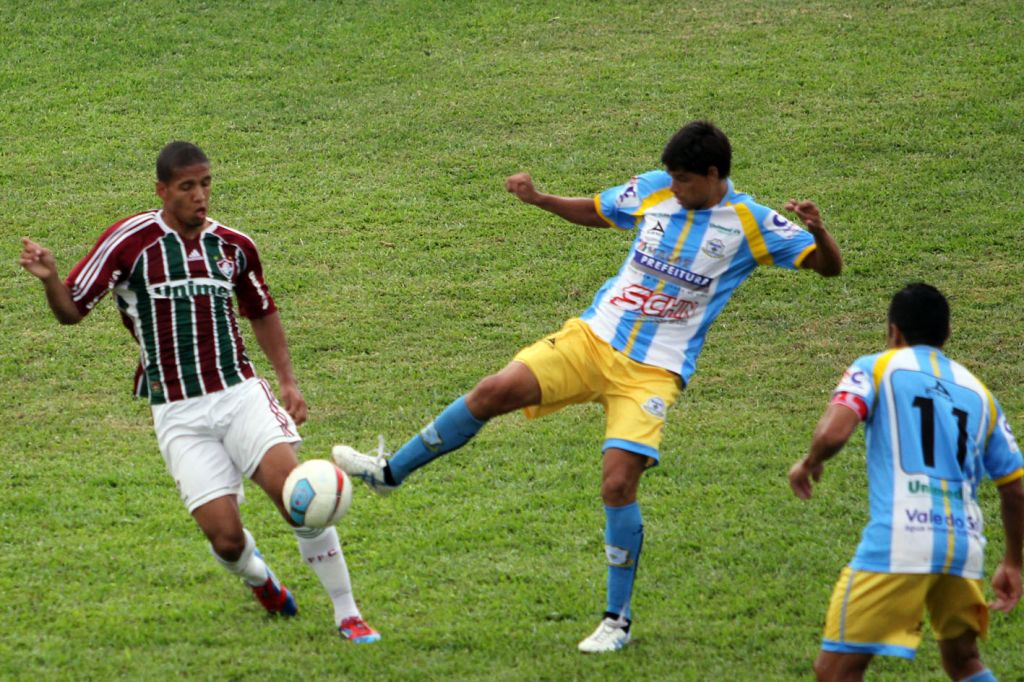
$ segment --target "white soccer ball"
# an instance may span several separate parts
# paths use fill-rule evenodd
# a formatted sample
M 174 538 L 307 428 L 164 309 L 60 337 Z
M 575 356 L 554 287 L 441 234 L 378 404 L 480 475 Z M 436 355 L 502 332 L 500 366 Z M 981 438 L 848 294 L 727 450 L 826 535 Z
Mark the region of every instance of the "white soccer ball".
M 300 525 L 312 528 L 321 528 L 332 526 L 346 514 L 351 503 L 352 491 L 349 477 L 330 461 L 319 459 L 303 462 L 290 473 L 283 487 L 282 498 L 291 518 Z

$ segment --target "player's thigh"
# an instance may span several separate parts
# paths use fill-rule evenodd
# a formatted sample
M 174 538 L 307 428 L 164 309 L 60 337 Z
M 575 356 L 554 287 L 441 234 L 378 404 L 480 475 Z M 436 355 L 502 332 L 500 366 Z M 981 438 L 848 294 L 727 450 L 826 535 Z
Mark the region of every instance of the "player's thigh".
M 871 654 L 833 653 L 835 652 L 820 651 L 814 665 L 814 671 L 819 682 L 860 682 L 873 657 Z
M 289 443 L 278 443 L 270 448 L 265 454 L 251 477 L 254 482 L 261 487 L 284 514 L 284 507 L 282 497 L 283 486 L 288 476 L 299 464 L 294 447 Z M 284 517 L 289 518 L 286 512 Z
M 574 319 L 567 322 L 559 332 L 549 335 L 520 351 L 512 360 L 526 366 L 532 373 L 540 386 L 541 396 L 539 404 L 524 408 L 527 417 L 534 418 L 557 411 L 568 405 L 596 401 L 603 389 L 604 380 L 596 354 L 601 350 L 588 335 L 583 321 Z
M 301 440 L 294 422 L 288 413 L 278 402 L 269 385 L 264 379 L 258 378 L 245 381 L 226 399 L 231 401 L 229 408 L 230 419 L 223 439 L 224 445 L 236 467 L 247 477 L 252 477 L 267 453 L 276 445 L 288 443 L 293 451 Z
M 678 376 L 662 368 L 636 363 L 623 356 L 616 359 L 618 364 L 601 399 L 606 409 L 606 430 L 603 450 L 618 448 L 646 456 L 650 466 L 659 462 L 659 451 L 668 410 L 678 398 L 682 384 Z
M 927 594 L 926 603 L 932 628 L 937 640 L 953 640 L 968 632 L 983 636 L 987 633 L 988 623 L 988 610 L 982 587 L 982 581 L 947 575 L 936 576 L 936 581 Z
M 210 428 L 208 421 L 210 395 L 197 398 L 153 406 L 154 429 L 157 436 L 158 445 L 168 471 L 174 480 L 181 499 L 190 513 L 210 501 L 222 496 L 241 494 L 242 477 L 216 432 Z
M 935 575 L 888 574 L 857 570 L 847 566 L 842 571 L 833 591 L 827 614 L 821 650 L 834 653 L 882 655 L 913 658 L 920 643 L 926 595 Z

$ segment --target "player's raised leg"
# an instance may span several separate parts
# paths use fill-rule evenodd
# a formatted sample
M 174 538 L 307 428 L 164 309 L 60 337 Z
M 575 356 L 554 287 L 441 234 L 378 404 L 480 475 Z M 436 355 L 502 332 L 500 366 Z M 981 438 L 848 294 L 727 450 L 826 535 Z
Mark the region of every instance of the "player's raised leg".
M 605 549 L 608 562 L 606 608 L 602 621 L 592 634 L 578 644 L 579 650 L 586 653 L 603 653 L 620 649 L 630 642 L 631 602 L 636 572 L 643 542 L 643 525 L 639 505 L 636 499 L 639 481 L 647 465 L 648 457 L 617 448 L 608 448 L 604 454 L 602 481 L 602 497 L 605 507 L 606 520 L 605 531 Z
M 276 577 L 262 557 L 251 534 L 242 524 L 235 495 L 226 495 L 214 499 L 194 509 L 192 515 L 209 540 L 211 552 L 216 560 L 229 572 L 240 577 L 249 586 L 260 603 L 269 613 L 290 616 L 297 614 L 297 606 L 290 592 Z
M 347 445 L 335 446 L 331 453 L 338 466 L 351 476 L 362 479 L 377 493 L 386 494 L 402 483 L 409 474 L 444 454 L 462 447 L 478 432 L 489 419 L 528 406 L 538 404 L 541 398 L 540 385 L 535 375 L 524 363 L 513 361 L 499 372 L 480 381 L 472 391 L 454 401 L 431 422 L 402 446 L 390 459 L 386 459 L 382 446 L 375 455 L 363 455 Z
M 342 638 L 358 643 L 370 643 L 380 640 L 380 634 L 366 623 L 359 611 L 354 599 L 350 576 L 336 528 L 314 528 L 296 527 L 286 510 L 282 496 L 283 485 L 288 475 L 299 464 L 294 449 L 290 443 L 280 443 L 267 450 L 252 478 L 274 502 L 282 516 L 293 528 L 302 558 L 316 574 L 332 601 L 336 625 Z

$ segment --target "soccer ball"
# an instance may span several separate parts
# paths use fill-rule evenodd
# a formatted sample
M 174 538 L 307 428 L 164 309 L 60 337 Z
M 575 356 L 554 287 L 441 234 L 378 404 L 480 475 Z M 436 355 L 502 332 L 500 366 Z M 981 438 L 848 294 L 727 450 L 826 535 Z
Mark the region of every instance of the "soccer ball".
M 349 478 L 342 470 L 327 460 L 317 459 L 303 462 L 290 473 L 286 480 L 283 488 L 282 497 L 290 517 L 297 523 L 303 526 L 313 528 L 323 528 L 333 525 L 346 514 L 351 503 L 352 492 Z

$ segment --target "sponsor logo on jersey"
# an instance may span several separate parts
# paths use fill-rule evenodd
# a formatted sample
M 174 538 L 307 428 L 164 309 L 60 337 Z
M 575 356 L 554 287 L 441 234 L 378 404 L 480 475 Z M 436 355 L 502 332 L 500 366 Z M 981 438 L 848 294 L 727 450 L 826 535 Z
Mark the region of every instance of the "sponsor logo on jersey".
M 662 259 L 634 250 L 633 259 L 633 265 L 642 271 L 691 289 L 706 289 L 712 283 L 713 278 L 696 273 Z
M 227 279 L 231 279 L 233 277 L 235 270 L 235 263 L 233 259 L 225 257 L 217 261 L 217 266 L 220 271 Z
M 629 311 L 639 311 L 645 315 L 670 321 L 684 321 L 689 319 L 700 306 L 699 302 L 684 298 L 671 296 L 662 292 L 658 292 L 638 284 L 632 284 L 627 287 L 618 295 L 611 299 L 609 303 L 621 309 Z
M 649 228 L 645 231 L 651 234 L 659 233 L 663 236 L 665 231 L 662 222 L 659 220 L 655 220 L 653 227 Z
M 951 528 L 961 531 L 975 531 L 979 530 L 978 520 L 971 516 L 958 516 L 954 514 L 944 515 L 930 509 L 904 508 L 904 512 L 908 523 L 920 526 L 930 526 L 935 529 L 946 529 Z M 912 530 L 914 526 L 907 526 L 908 530 Z
M 194 248 L 188 255 L 187 261 L 191 262 L 204 260 L 202 255 L 199 250 Z
M 739 235 L 741 232 L 741 230 L 737 228 L 727 227 L 713 222 L 709 224 L 710 228 L 729 235 Z
M 193 279 L 177 283 L 153 284 L 147 287 L 148 294 L 153 298 L 172 299 L 184 299 L 209 295 L 227 298 L 231 296 L 231 287 L 229 283 L 211 279 Z
M 1004 436 L 1007 441 L 1010 450 L 1014 452 L 1019 451 L 1019 446 L 1015 437 L 1015 435 L 1005 415 L 1001 415 L 999 419 L 998 426 L 1002 429 Z
M 713 258 L 718 259 L 722 258 L 725 254 L 725 244 L 721 239 L 713 238 L 705 243 L 702 250 L 705 254 Z
M 941 397 L 952 402 L 952 397 L 948 390 L 943 386 L 941 382 L 936 381 L 935 385 L 927 389 L 926 388 L 926 393 L 933 396 Z
M 947 482 L 948 487 L 948 491 L 943 491 L 941 486 L 933 486 L 928 482 L 917 480 L 910 480 L 907 484 L 907 490 L 912 495 L 929 496 L 937 496 L 941 497 L 947 494 L 955 498 L 961 498 L 967 490 L 954 482 Z
M 791 239 L 800 232 L 800 228 L 795 225 L 787 219 L 773 210 L 765 219 L 762 224 L 764 229 L 777 235 L 787 240 Z
M 861 394 L 867 391 L 867 381 L 866 374 L 862 370 L 850 368 L 845 371 L 840 381 L 836 391 L 848 391 Z
M 642 409 L 653 416 L 659 419 L 664 419 L 666 412 L 666 403 L 660 396 L 653 396 L 643 403 Z
M 634 175 L 623 190 L 616 198 L 615 203 L 618 208 L 632 208 L 639 207 L 641 203 L 637 190 L 638 178 Z

